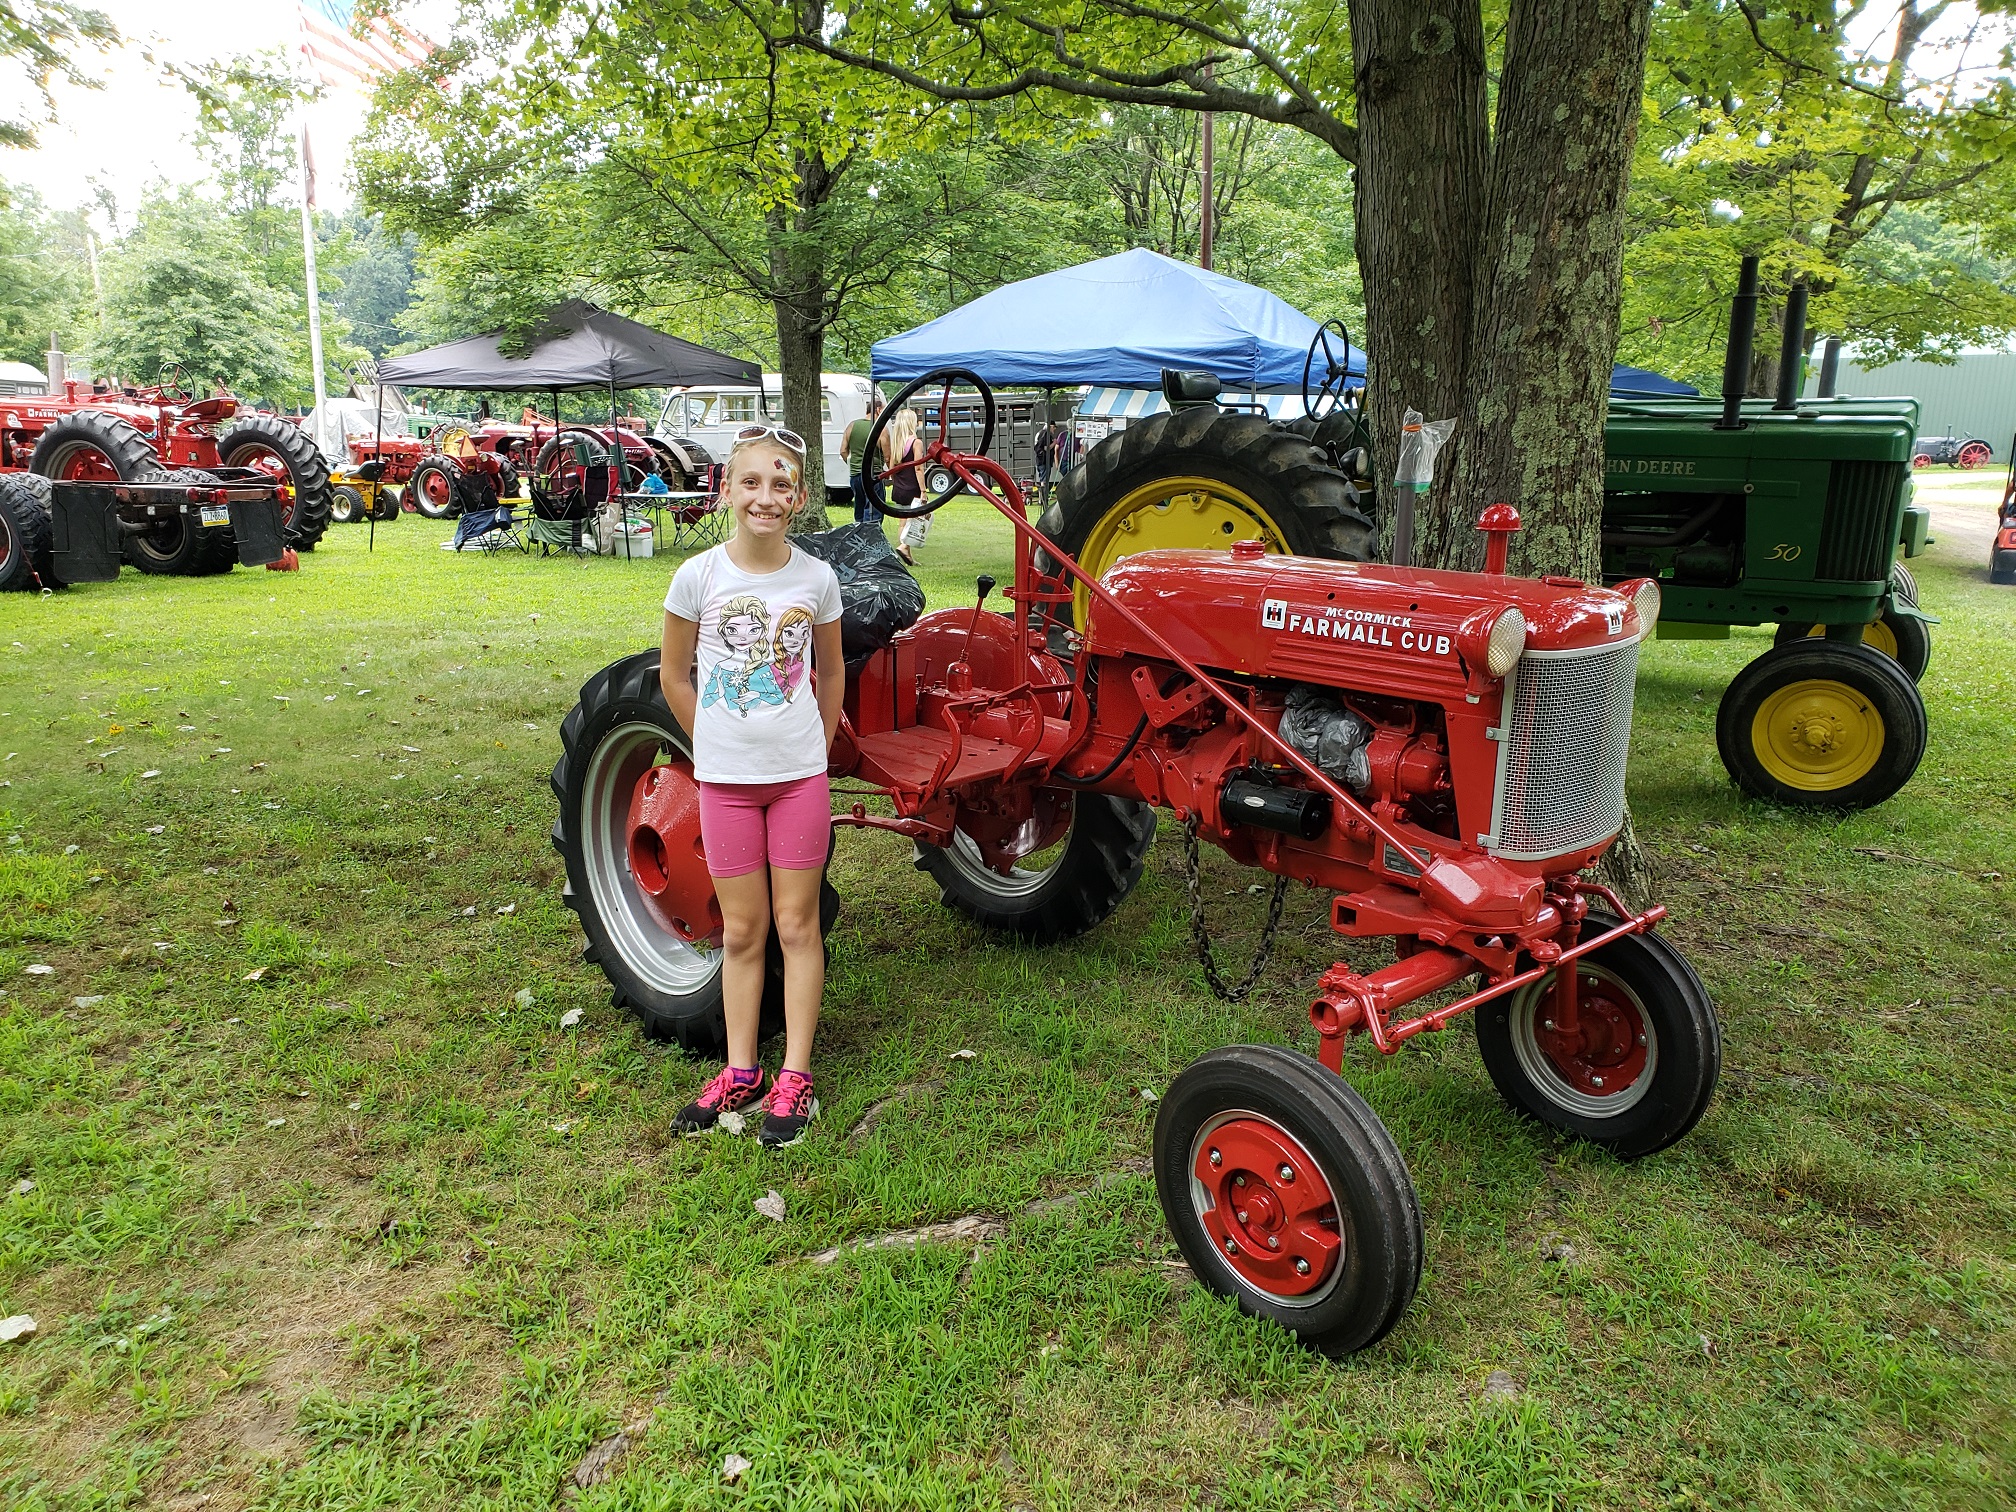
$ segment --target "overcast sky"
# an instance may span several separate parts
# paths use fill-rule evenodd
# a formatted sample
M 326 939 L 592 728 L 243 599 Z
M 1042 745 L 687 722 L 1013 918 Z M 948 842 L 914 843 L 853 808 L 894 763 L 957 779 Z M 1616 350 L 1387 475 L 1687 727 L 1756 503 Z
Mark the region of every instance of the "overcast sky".
M 208 170 L 191 143 L 196 114 L 186 91 L 146 59 L 145 52 L 186 65 L 279 47 L 297 49 L 301 35 L 294 0 L 90 0 L 109 15 L 127 43 L 109 54 L 84 53 L 82 70 L 105 84 L 98 90 L 56 84 L 57 122 L 40 126 L 38 147 L 28 151 L 0 149 L 0 178 L 34 188 L 53 209 L 92 203 L 99 183 L 115 196 L 125 225 L 150 182 L 181 184 L 205 180 Z M 347 182 L 350 140 L 363 118 L 364 102 L 358 92 L 333 91 L 309 111 L 309 127 L 317 169 L 319 207 L 339 208 L 351 198 Z M 453 0 L 432 0 L 412 9 L 416 23 L 438 37 L 447 35 Z

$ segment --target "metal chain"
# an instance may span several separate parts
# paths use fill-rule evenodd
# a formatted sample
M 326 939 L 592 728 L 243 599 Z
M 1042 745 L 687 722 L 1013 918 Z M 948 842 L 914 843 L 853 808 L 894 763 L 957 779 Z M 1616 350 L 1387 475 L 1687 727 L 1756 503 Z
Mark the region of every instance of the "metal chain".
M 1193 813 L 1184 825 L 1185 880 L 1190 906 L 1190 930 L 1207 983 L 1220 1000 L 1237 1003 L 1248 996 L 1268 962 L 1282 917 L 1289 878 L 1283 874 L 1276 877 L 1263 932 L 1252 963 L 1242 979 L 1229 987 L 1219 973 L 1204 918 L 1198 839 L 1199 816 Z

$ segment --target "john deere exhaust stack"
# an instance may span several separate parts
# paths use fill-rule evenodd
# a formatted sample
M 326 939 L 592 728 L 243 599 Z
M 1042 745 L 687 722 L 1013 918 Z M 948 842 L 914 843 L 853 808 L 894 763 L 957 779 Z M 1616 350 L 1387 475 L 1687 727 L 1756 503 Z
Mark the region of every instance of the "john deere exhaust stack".
M 1754 255 L 1742 258 L 1738 291 L 1732 302 L 1730 326 L 1723 379 L 1723 413 L 1715 428 L 1727 430 L 1744 428 L 1746 424 L 1741 415 L 1741 405 L 1746 393 L 1752 356 L 1758 293 L 1759 258 Z

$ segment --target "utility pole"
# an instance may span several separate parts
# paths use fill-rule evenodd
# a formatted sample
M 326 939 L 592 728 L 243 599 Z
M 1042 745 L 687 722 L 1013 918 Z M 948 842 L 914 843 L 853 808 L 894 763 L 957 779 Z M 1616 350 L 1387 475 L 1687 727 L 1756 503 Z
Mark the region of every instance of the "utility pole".
M 1207 271 L 1213 268 L 1214 214 L 1213 158 L 1214 154 L 1214 115 L 1207 111 L 1202 117 L 1202 146 L 1201 150 L 1202 190 L 1200 221 L 1200 266 Z
M 317 270 L 314 216 L 315 181 L 305 110 L 301 119 L 301 156 L 303 185 L 302 228 L 314 412 L 317 425 L 326 422 L 326 398 Z

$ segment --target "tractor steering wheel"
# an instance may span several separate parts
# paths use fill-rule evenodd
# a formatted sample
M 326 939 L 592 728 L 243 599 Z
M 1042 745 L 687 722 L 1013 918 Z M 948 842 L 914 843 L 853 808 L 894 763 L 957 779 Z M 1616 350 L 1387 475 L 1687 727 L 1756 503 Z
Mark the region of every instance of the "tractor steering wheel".
M 965 484 L 955 477 L 951 486 L 932 496 L 922 487 L 925 466 L 959 455 L 948 444 L 951 393 L 956 384 L 971 387 L 978 393 L 982 410 L 982 430 L 977 453 L 984 455 L 993 442 L 997 407 L 990 388 L 976 373 L 964 368 L 940 368 L 913 380 L 895 395 L 876 418 L 863 446 L 861 477 L 870 502 L 883 513 L 898 518 L 914 518 L 931 513 L 964 490 Z M 942 384 L 938 407 L 938 436 L 926 446 L 923 457 L 885 465 L 880 458 L 881 441 L 891 421 L 913 395 L 933 384 Z M 892 478 L 904 470 L 914 470 L 921 491 L 914 504 L 897 505 L 887 486 Z
M 1302 389 L 1306 415 L 1312 420 L 1319 422 L 1343 407 L 1349 378 L 1348 367 L 1352 349 L 1348 330 L 1340 319 L 1331 319 L 1321 325 L 1313 337 L 1305 361 Z M 1338 361 L 1328 335 L 1333 328 L 1342 339 L 1343 359 Z M 1322 376 L 1312 391 L 1311 382 L 1319 349 L 1325 362 Z
M 164 398 L 178 402 L 185 402 L 191 397 L 183 364 L 179 360 L 170 359 L 163 362 L 157 375 L 156 386 Z

